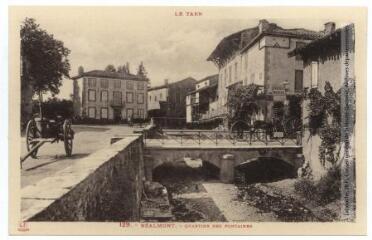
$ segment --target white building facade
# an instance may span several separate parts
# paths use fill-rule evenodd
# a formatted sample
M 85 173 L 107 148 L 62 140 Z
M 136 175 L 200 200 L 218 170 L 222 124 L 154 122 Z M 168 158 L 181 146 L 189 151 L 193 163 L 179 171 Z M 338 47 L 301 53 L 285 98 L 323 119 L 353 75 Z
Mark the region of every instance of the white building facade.
M 112 72 L 108 72 L 99 70 L 95 70 L 84 73 L 72 78 L 74 82 L 73 91 L 74 114 L 76 117 L 107 120 L 107 119 L 119 121 L 125 119 L 145 119 L 147 115 L 147 85 L 148 79 L 144 77 L 135 75 Z

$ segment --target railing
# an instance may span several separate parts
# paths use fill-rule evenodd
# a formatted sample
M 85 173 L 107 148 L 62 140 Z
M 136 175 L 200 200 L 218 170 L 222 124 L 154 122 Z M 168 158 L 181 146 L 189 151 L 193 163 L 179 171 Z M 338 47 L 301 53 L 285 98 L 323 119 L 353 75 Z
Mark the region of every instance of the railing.
M 215 108 L 211 108 L 211 110 L 210 110 L 205 113 L 201 114 L 200 118 L 201 120 L 205 120 L 209 119 L 214 118 L 223 114 L 224 112 L 223 113 L 222 109 Z
M 117 107 L 123 107 L 124 105 L 122 101 L 120 100 L 111 100 L 110 102 L 110 106 Z
M 288 144 L 290 145 L 301 146 L 302 142 L 302 132 L 300 131 L 289 134 L 282 132 L 270 132 L 265 130 L 243 131 L 235 131 L 237 132 L 214 130 L 164 130 L 158 129 L 152 131 L 151 134 L 145 131 L 144 133 L 144 140 L 145 144 L 156 144 L 167 145 L 171 144 L 184 145 L 222 145 L 264 145 L 268 146 L 279 145 L 283 146 Z

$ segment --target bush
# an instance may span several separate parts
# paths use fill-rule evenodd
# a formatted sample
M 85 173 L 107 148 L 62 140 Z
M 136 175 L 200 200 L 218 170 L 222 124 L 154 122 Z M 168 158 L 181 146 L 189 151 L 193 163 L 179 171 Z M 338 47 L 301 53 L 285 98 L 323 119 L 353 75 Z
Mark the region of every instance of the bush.
M 296 193 L 300 194 L 302 196 L 307 199 L 314 199 L 314 198 L 316 194 L 316 189 L 314 181 L 306 178 L 305 178 L 296 182 L 294 186 Z
M 327 204 L 334 201 L 338 199 L 340 199 L 341 195 L 341 171 L 339 167 L 332 167 L 327 173 L 327 174 L 322 177 L 319 181 L 316 186 L 318 192 L 319 198 L 319 203 L 323 205 Z
M 42 106 L 42 111 L 43 117 L 53 119 L 57 117 L 58 116 L 60 116 L 65 119 L 69 119 L 73 117 L 73 102 L 70 100 L 63 99 L 59 99 L 55 97 L 48 99 L 42 103 L 41 108 Z M 32 105 L 33 114 L 39 114 L 39 103 L 37 100 L 33 100 Z
M 303 196 L 303 197 L 307 199 L 312 200 L 321 205 L 326 205 L 336 200 L 340 199 L 341 193 L 340 194 L 341 182 L 341 173 L 339 167 L 332 167 L 320 180 L 316 181 L 311 180 L 307 179 L 302 179 L 295 183 L 294 187 L 296 192 Z
M 103 125 L 122 124 L 128 124 L 128 123 L 127 119 L 123 119 L 119 121 L 117 121 L 113 119 L 97 119 L 85 117 L 81 117 L 77 116 L 73 118 L 72 119 L 72 123 L 75 124 L 84 124 Z M 142 119 L 136 118 L 132 120 L 132 123 L 137 125 L 139 126 L 143 126 L 149 123 L 150 122 L 146 119 Z

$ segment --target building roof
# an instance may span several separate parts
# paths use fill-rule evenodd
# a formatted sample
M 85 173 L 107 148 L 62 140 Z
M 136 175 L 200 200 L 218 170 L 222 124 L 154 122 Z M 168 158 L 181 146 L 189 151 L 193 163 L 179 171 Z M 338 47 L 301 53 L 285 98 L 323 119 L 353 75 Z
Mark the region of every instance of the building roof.
M 239 51 L 242 47 L 243 42 L 245 42 L 249 41 L 255 37 L 258 33 L 258 27 L 253 27 L 255 28 L 249 28 L 239 31 L 228 36 L 222 39 L 207 59 L 207 61 L 211 61 L 215 62 L 219 66 L 223 64 L 225 60 L 232 56 L 235 52 Z M 243 41 L 241 40 L 244 39 Z
M 215 84 L 210 84 L 212 85 L 205 86 L 196 90 L 191 91 L 186 94 L 189 95 L 193 94 L 197 92 L 200 92 L 208 90 L 215 88 L 219 87 L 218 86 L 218 83 L 213 83 Z
M 187 78 L 174 82 L 170 83 L 157 86 L 149 88 L 148 91 L 152 91 L 164 88 L 168 88 L 169 86 L 177 84 L 184 81 L 193 81 L 197 82 L 196 81 L 195 79 L 191 77 L 187 77 Z
M 322 32 L 318 32 L 302 28 L 288 29 L 284 29 L 280 27 L 275 24 L 270 23 L 270 27 L 259 34 L 249 43 L 241 50 L 241 52 L 245 52 L 246 51 L 259 40 L 264 36 L 271 36 L 290 37 L 302 39 L 313 40 L 321 38 L 325 34 Z
M 148 81 L 148 78 L 145 77 L 132 74 L 125 73 L 119 72 L 112 72 L 100 70 L 93 70 L 91 71 L 85 72 L 82 74 L 72 77 L 71 79 L 75 80 L 83 77 L 90 77 L 109 78 L 116 79 L 129 80 Z
M 342 28 L 340 28 L 328 34 L 323 37 L 313 41 L 301 47 L 295 49 L 289 52 L 288 55 L 290 57 L 297 55 L 301 55 L 305 59 L 312 57 L 319 57 L 323 58 L 329 56 L 339 55 L 341 53 L 342 33 L 350 32 L 351 40 L 353 40 L 349 42 L 348 51 L 354 51 L 354 25 L 350 24 Z
M 196 83 L 199 83 L 204 81 L 209 80 L 209 81 L 215 83 L 213 82 L 218 82 L 218 76 L 220 75 L 216 74 L 212 74 L 214 75 L 210 75 L 204 78 L 197 81 Z
M 218 74 L 214 74 L 206 77 L 202 79 L 197 81 L 196 84 L 203 82 L 207 80 L 211 81 L 210 82 L 209 85 L 201 87 L 201 88 L 188 92 L 187 95 L 193 94 L 194 93 L 199 92 L 210 89 L 215 88 L 218 86 L 218 79 L 219 75 Z
M 260 25 L 262 21 L 266 25 L 260 29 L 260 27 L 248 28 L 230 35 L 221 40 L 221 41 L 210 55 L 207 60 L 215 62 L 220 68 L 225 62 L 225 61 L 238 51 L 243 52 L 250 48 L 251 46 L 264 36 L 267 35 L 279 36 L 300 38 L 303 39 L 314 40 L 321 37 L 325 34 L 320 31 L 320 32 L 309 30 L 303 28 L 285 29 L 273 23 L 269 23 L 265 20 L 260 20 Z

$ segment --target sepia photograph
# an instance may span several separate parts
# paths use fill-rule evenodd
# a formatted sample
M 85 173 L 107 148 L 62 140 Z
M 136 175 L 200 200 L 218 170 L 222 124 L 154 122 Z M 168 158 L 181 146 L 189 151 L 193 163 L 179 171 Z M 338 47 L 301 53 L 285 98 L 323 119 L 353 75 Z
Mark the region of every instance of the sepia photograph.
M 367 8 L 346 8 L 202 7 L 162 7 L 98 6 L 94 7 L 42 6 L 14 6 L 9 8 L 9 69 L 10 175 L 10 232 L 16 235 L 54 234 L 65 235 L 75 234 L 156 235 L 244 234 L 327 234 L 327 223 L 329 233 L 363 234 L 366 230 L 365 141 L 365 130 L 366 40 Z

